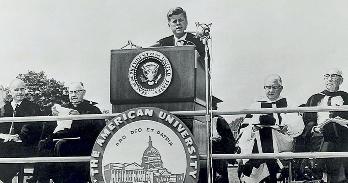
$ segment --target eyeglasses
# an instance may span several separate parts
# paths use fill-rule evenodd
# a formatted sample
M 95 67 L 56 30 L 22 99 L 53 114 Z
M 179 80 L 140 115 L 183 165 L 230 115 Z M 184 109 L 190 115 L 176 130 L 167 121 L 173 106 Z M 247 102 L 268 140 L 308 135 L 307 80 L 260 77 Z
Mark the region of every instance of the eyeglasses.
M 274 89 L 275 90 L 280 89 L 283 87 L 279 85 L 275 86 L 277 85 L 273 85 L 271 86 L 264 86 L 264 89 L 269 89 L 267 90 Z
M 79 94 L 83 92 L 85 90 L 77 90 L 75 91 L 70 91 L 67 93 L 72 94 Z
M 330 77 L 334 79 L 336 79 L 343 76 L 339 75 L 340 74 L 325 74 L 324 77 L 326 79 Z

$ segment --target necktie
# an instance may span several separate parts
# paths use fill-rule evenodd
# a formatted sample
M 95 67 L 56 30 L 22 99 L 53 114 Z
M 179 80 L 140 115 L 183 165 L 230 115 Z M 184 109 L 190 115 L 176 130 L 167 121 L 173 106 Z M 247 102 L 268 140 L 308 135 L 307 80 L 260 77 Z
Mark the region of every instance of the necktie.
M 13 117 L 17 116 L 17 111 L 19 108 L 19 104 L 16 104 L 15 108 L 13 110 Z M 9 134 L 14 134 L 14 122 L 12 122 L 10 127 Z
M 14 109 L 13 110 L 13 117 L 17 116 L 17 112 L 19 108 L 19 104 L 16 104 Z
M 327 104 L 328 106 L 332 106 L 331 99 L 332 101 L 332 96 L 329 96 L 328 99 Z M 329 117 L 332 118 L 333 117 L 333 113 L 331 112 L 329 112 Z
M 183 46 L 185 41 L 183 40 L 177 40 L 176 46 Z

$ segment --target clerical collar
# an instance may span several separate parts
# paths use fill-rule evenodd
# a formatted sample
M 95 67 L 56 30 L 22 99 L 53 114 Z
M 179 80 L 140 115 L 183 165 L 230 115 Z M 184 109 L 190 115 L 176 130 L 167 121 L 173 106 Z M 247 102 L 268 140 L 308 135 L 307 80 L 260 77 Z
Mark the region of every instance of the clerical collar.
M 179 41 L 185 41 L 187 36 L 187 33 L 185 33 L 184 36 L 180 37 L 182 38 L 177 38 L 174 34 L 174 38 L 175 44 L 177 46 Z
M 258 99 L 257 98 L 257 102 L 263 102 L 272 103 L 276 102 L 285 98 L 286 97 L 282 97 L 281 95 L 278 97 L 279 98 L 273 101 L 270 100 L 270 98 L 269 100 L 267 96 L 263 96 Z
M 287 102 L 286 98 L 279 96 L 277 100 L 272 101 L 270 100 L 266 97 L 262 100 L 257 101 L 261 103 L 261 108 L 274 108 L 272 107 L 280 108 L 287 107 Z
M 321 94 L 329 96 L 334 96 L 332 97 L 340 95 L 341 91 L 331 92 L 327 90 L 325 90 L 320 93 Z

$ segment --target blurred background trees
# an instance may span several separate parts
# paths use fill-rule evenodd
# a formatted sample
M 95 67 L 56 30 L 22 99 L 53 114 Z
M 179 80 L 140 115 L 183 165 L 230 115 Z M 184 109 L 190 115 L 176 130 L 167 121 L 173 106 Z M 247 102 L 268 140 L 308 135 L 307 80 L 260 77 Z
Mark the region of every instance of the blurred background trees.
M 47 77 L 44 71 L 37 72 L 31 71 L 26 72 L 28 73 L 20 74 L 16 77 L 22 80 L 26 83 L 28 91 L 26 95 L 28 99 L 41 106 L 42 110 L 46 115 L 50 114 L 50 109 L 55 103 L 59 104 L 63 104 L 69 102 L 69 99 L 67 93 L 67 89 L 64 85 L 64 82 L 58 81 L 55 79 Z

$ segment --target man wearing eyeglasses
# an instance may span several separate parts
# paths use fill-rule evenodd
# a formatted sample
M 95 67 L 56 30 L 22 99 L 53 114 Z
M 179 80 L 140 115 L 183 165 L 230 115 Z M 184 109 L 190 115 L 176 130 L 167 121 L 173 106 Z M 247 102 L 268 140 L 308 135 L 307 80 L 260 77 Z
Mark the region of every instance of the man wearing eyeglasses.
M 304 133 L 300 136 L 304 138 L 307 149 L 304 150 L 308 151 L 333 152 L 348 152 L 348 129 L 334 122 L 335 121 L 346 121 L 343 119 L 348 119 L 348 112 L 335 112 L 304 113 L 303 118 L 305 125 Z M 324 89 L 322 92 L 312 95 L 307 101 L 306 106 L 320 106 L 324 107 L 329 106 L 337 106 L 348 105 L 348 93 L 338 90 L 343 81 L 342 71 L 336 68 L 333 68 L 326 71 L 323 75 Z M 348 164 L 345 159 L 324 159 L 323 161 L 319 161 L 320 166 L 323 170 L 322 179 L 329 182 L 338 182 L 344 180 L 344 176 L 348 178 Z
M 242 154 L 261 153 L 274 153 L 288 151 L 292 151 L 294 137 L 300 136 L 304 127 L 303 121 L 299 115 L 294 113 L 274 113 L 272 114 L 259 114 L 247 115 L 242 124 L 240 130 L 240 138 L 238 142 Z M 253 160 L 242 160 L 242 164 L 239 168 L 239 174 L 242 182 L 276 182 L 281 179 L 281 170 L 283 166 L 279 159 L 261 160 L 251 159 Z M 282 80 L 280 76 L 276 74 L 273 74 L 266 77 L 264 81 L 264 93 L 265 95 L 258 100 L 250 107 L 251 109 L 270 108 L 274 109 L 279 108 L 285 108 L 289 106 L 287 99 L 281 96 L 283 88 Z
M 65 120 L 63 121 L 58 121 L 56 125 L 53 128 L 48 126 L 45 133 L 49 135 L 39 143 L 39 151 L 43 157 L 44 155 L 63 156 L 90 156 L 95 141 L 100 132 L 105 127 L 105 120 L 72 120 L 74 121 Z M 58 164 L 44 164 L 36 167 L 36 170 L 39 183 L 48 183 L 50 178 L 59 183 L 84 183 L 89 181 L 89 163 L 60 163 Z M 102 112 L 95 105 L 96 103 L 84 99 L 86 91 L 82 82 L 73 82 L 68 87 L 68 91 L 70 103 L 66 105 L 55 105 L 52 109 L 52 115 L 67 115 L 90 114 L 99 114 Z M 57 141 L 53 139 L 60 139 Z

